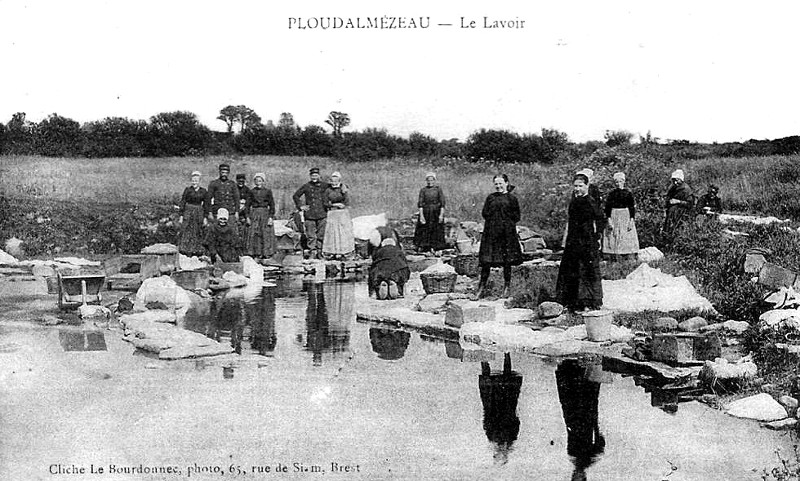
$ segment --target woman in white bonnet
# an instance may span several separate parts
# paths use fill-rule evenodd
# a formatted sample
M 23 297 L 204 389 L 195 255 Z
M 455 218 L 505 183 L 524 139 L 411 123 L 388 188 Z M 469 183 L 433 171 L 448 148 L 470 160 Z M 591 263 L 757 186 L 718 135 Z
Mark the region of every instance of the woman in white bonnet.
M 439 251 L 446 248 L 444 226 L 445 196 L 440 186 L 437 185 L 437 178 L 435 172 L 427 172 L 426 177 L 426 185 L 419 191 L 418 205 L 419 215 L 414 238 L 414 244 L 419 252 Z
M 691 188 L 685 183 L 683 170 L 677 169 L 671 175 L 671 185 L 667 192 L 666 199 L 666 216 L 662 231 L 666 241 L 671 242 L 674 238 L 678 229 L 690 216 L 694 208 L 695 198 Z
M 631 192 L 625 188 L 626 177 L 623 172 L 617 172 L 612 176 L 617 187 L 609 193 L 604 209 L 607 220 L 606 228 L 603 237 L 603 253 L 612 260 L 617 260 L 618 258 L 637 254 L 639 249 L 638 237 L 634 221 L 635 215 L 635 205 L 634 198 Z
M 323 196 L 323 203 L 327 212 L 327 217 L 322 249 L 323 254 L 331 258 L 342 258 L 351 256 L 355 248 L 355 243 L 352 222 L 348 209 L 350 201 L 349 190 L 347 186 L 341 182 L 341 175 L 338 171 L 331 174 L 329 186 L 325 190 Z

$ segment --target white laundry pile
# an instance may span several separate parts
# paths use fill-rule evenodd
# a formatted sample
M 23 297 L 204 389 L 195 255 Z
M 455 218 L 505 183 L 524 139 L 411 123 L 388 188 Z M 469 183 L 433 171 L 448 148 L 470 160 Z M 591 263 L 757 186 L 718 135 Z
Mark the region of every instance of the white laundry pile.
M 624 279 L 618 280 L 603 280 L 603 308 L 619 312 L 639 312 L 647 310 L 654 310 L 664 312 L 685 309 L 697 309 L 701 311 L 716 312 L 710 302 L 699 294 L 685 276 L 676 277 L 663 273 L 660 269 L 652 268 L 646 263 L 641 265 Z

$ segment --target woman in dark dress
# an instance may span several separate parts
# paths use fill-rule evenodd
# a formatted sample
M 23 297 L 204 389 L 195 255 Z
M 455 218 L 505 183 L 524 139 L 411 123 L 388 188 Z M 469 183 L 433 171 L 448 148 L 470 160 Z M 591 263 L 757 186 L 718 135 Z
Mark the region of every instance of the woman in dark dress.
M 482 215 L 485 221 L 478 258 L 481 269 L 480 279 L 476 298 L 481 298 L 484 294 L 491 267 L 503 267 L 504 283 L 503 297 L 508 297 L 511 278 L 511 266 L 522 264 L 522 255 L 521 248 L 516 230 L 516 224 L 520 219 L 520 208 L 516 196 L 512 193 L 514 186 L 509 185 L 507 175 L 503 174 L 493 177 L 495 192 L 488 196 L 483 206 Z
M 405 255 L 401 247 L 397 246 L 395 240 L 391 237 L 383 240 L 380 247 L 373 252 L 372 261 L 368 273 L 368 280 L 370 293 L 375 292 L 378 299 L 395 299 L 404 295 L 404 287 L 410 276 L 410 272 Z
M 420 190 L 418 202 L 419 218 L 416 226 L 414 243 L 418 251 L 423 252 L 442 250 L 446 248 L 444 233 L 444 219 L 445 197 L 441 188 L 436 183 L 436 175 L 432 171 L 426 174 L 427 185 Z
M 667 242 L 674 240 L 677 231 L 689 218 L 694 209 L 695 197 L 692 190 L 684 180 L 684 173 L 680 168 L 671 174 L 671 185 L 667 192 L 666 211 L 666 215 L 664 225 L 662 231 Z
M 204 245 L 210 257 L 213 262 L 225 262 L 227 263 L 238 262 L 241 254 L 241 242 L 238 234 L 238 230 L 229 221 L 229 212 L 224 208 L 220 208 L 217 212 L 217 218 L 216 222 L 210 225 L 207 230 Z
M 274 254 L 276 241 L 274 233 L 273 220 L 275 212 L 275 205 L 272 191 L 264 186 L 265 182 L 265 174 L 257 173 L 254 177 L 255 188 L 249 189 L 248 200 L 245 213 L 248 225 L 247 234 L 247 253 L 255 259 L 269 258 Z
M 180 238 L 178 247 L 180 252 L 188 256 L 199 256 L 204 254 L 203 241 L 203 227 L 208 223 L 206 218 L 208 209 L 206 203 L 207 191 L 199 185 L 201 173 L 198 170 L 191 173 L 191 185 L 184 190 L 181 198 L 179 223 L 181 226 Z
M 601 284 L 599 240 L 605 226 L 605 216 L 598 203 L 588 192 L 589 180 L 585 174 L 575 174 L 573 182 L 574 194 L 568 209 L 568 222 L 563 243 L 564 249 L 559 271 L 556 289 L 557 302 L 573 310 L 584 309 L 597 309 L 601 307 L 603 294 Z

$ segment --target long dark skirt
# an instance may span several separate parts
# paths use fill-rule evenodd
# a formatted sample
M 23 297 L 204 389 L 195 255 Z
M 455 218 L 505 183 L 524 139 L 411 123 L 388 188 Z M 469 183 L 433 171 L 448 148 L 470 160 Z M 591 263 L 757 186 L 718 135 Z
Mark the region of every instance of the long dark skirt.
M 261 207 L 252 209 L 251 216 L 251 224 L 247 230 L 247 252 L 250 256 L 257 257 L 271 257 L 275 252 L 275 248 L 276 242 L 273 225 L 268 225 L 269 215 L 268 209 L 264 207 Z
M 423 207 L 423 213 L 426 223 L 422 225 L 418 220 L 415 232 L 414 243 L 418 250 L 425 251 L 432 249 L 435 250 L 442 250 L 446 248 L 444 229 L 444 224 L 438 221 L 441 211 L 441 207 Z
M 186 203 L 178 248 L 180 253 L 189 256 L 195 256 L 203 255 L 205 251 L 203 244 L 204 233 L 203 230 L 204 212 L 202 206 Z
M 603 296 L 600 267 L 600 254 L 598 249 L 584 248 L 577 246 L 566 246 L 560 265 L 556 289 L 557 302 L 567 307 L 574 308 L 601 308 Z

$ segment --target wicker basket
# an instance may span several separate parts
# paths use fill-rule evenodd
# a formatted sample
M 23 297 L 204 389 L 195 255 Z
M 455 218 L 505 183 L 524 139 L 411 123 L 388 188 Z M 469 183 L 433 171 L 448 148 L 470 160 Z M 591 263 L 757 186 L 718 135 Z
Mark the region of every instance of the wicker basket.
M 480 273 L 478 254 L 467 254 L 465 255 L 460 255 L 456 256 L 453 262 L 453 265 L 458 275 L 462 275 L 474 277 Z
M 427 294 L 442 293 L 449 293 L 454 292 L 455 285 L 457 277 L 457 273 L 451 273 L 449 274 L 421 274 L 420 277 L 424 290 Z

